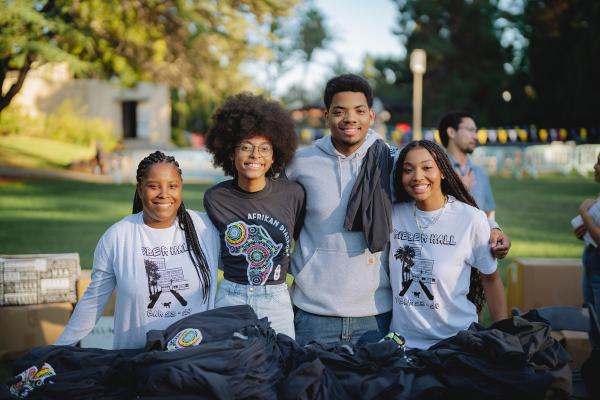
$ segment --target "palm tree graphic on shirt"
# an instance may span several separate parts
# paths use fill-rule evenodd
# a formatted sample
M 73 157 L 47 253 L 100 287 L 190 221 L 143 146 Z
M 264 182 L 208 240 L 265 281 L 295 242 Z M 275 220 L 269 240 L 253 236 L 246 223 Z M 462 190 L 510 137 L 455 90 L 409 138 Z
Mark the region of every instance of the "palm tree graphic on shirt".
M 431 292 L 419 278 L 421 275 L 421 271 L 414 270 L 416 253 L 415 248 L 407 244 L 400 246 L 394 255 L 394 258 L 402 262 L 402 289 L 398 295 L 403 297 L 411 286 L 415 278 L 416 278 L 425 294 L 429 300 L 435 299 Z

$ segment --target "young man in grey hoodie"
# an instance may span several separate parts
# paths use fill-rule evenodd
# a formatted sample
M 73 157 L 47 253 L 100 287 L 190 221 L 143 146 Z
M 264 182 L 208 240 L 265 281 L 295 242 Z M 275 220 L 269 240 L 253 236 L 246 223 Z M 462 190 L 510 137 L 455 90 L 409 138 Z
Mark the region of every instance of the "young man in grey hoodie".
M 291 272 L 295 279 L 291 289 L 291 299 L 297 309 L 295 316 L 296 339 L 302 347 L 313 340 L 321 343 L 335 343 L 341 340 L 359 344 L 379 341 L 388 333 L 392 315 L 392 294 L 388 267 L 389 244 L 381 251 L 371 253 L 365 237 L 365 233 L 346 230 L 344 226 L 350 196 L 368 150 L 381 136 L 368 128 L 374 124 L 373 97 L 372 90 L 364 78 L 345 73 L 328 81 L 324 95 L 326 124 L 332 133 L 317 141 L 315 145 L 299 151 L 281 176 L 301 184 L 306 192 L 306 214 L 303 226 L 291 257 Z

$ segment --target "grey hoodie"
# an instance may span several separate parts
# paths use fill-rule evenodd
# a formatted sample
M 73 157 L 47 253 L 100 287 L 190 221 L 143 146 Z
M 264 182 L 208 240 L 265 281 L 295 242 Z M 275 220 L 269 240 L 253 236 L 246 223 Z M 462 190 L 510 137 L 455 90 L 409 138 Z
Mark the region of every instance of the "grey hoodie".
M 363 317 L 389 312 L 392 308 L 392 296 L 389 274 L 388 258 L 389 244 L 384 251 L 372 254 L 368 249 L 363 232 L 350 232 L 343 227 L 350 195 L 368 148 L 381 136 L 370 129 L 365 141 L 358 150 L 346 157 L 334 148 L 330 135 L 318 140 L 314 146 L 298 151 L 284 172 L 289 180 L 300 183 L 306 191 L 306 214 L 303 226 L 291 257 L 291 272 L 295 279 L 290 293 L 293 303 L 302 310 L 318 315 L 344 317 Z

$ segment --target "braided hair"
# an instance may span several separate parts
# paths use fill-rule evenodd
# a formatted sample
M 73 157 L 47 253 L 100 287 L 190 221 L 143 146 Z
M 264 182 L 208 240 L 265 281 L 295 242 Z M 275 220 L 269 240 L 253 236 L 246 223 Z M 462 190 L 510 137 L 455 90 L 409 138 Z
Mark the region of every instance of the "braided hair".
M 208 299 L 211 282 L 210 269 L 205 255 L 200 245 L 194 224 L 182 201 L 177 211 L 179 228 L 184 231 L 186 240 L 187 248 L 190 258 L 195 268 L 203 288 L 203 302 Z M 147 176 L 150 170 L 153 165 L 162 163 L 171 165 L 178 173 L 181 178 L 182 172 L 177 161 L 171 156 L 167 156 L 160 151 L 156 151 L 143 159 L 138 166 L 136 174 L 136 178 L 138 185 Z M 136 214 L 143 210 L 143 204 L 136 187 L 133 206 L 132 214 Z
M 460 201 L 473 207 L 478 208 L 477 204 L 466 188 L 453 168 L 448 157 L 441 147 L 434 142 L 427 140 L 420 140 L 411 142 L 401 150 L 394 172 L 393 179 L 394 190 L 397 201 L 402 202 L 408 202 L 414 200 L 405 189 L 402 180 L 404 162 L 409 151 L 418 148 L 424 148 L 432 155 L 438 167 L 444 178 L 441 182 L 441 191 L 446 195 L 451 195 Z M 478 313 L 482 310 L 485 302 L 485 295 L 480 275 L 473 266 L 471 269 L 469 293 L 467 295 L 467 299 L 471 301 L 476 307 Z

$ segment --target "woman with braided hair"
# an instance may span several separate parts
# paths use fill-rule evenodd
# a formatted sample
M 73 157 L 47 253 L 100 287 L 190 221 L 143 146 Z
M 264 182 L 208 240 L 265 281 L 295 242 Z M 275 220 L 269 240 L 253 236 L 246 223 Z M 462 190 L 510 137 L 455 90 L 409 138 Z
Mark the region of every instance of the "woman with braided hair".
M 246 92 L 231 97 L 211 115 L 212 123 L 207 134 L 205 143 L 208 151 L 213 154 L 213 163 L 234 179 L 217 184 L 205 192 L 204 208 L 221 235 L 221 257 L 224 275 L 215 302 L 215 307 L 250 304 L 260 319 L 267 316 L 275 332 L 295 337 L 292 306 L 286 280 L 289 263 L 291 239 L 297 237 L 304 219 L 304 190 L 299 184 L 282 179 L 274 179 L 292 158 L 297 148 L 298 139 L 293 120 L 279 103 Z
M 91 283 L 79 302 L 71 319 L 56 344 L 61 345 L 73 345 L 86 336 L 95 326 L 116 286 L 117 294 L 114 329 L 113 349 L 131 349 L 144 347 L 146 340 L 146 332 L 153 329 L 162 330 L 178 320 L 192 314 L 214 308 L 214 301 L 217 284 L 217 269 L 220 244 L 218 234 L 206 214 L 187 210 L 182 201 L 182 172 L 175 158 L 156 151 L 141 161 L 138 166 L 136 178 L 137 182 L 133 205 L 133 213 L 111 227 L 100 240 L 95 252 Z
M 487 301 L 493 321 L 506 318 L 506 300 L 496 261 L 492 254 L 489 241 L 490 231 L 485 213 L 477 208 L 476 203 L 454 170 L 446 154 L 436 143 L 426 140 L 410 142 L 400 153 L 395 169 L 393 180 L 396 199 L 392 212 L 392 223 L 394 230 L 391 237 L 390 260 L 390 275 L 394 297 L 391 330 L 405 336 L 407 348 L 424 349 L 465 329 L 478 320 L 478 313 Z

